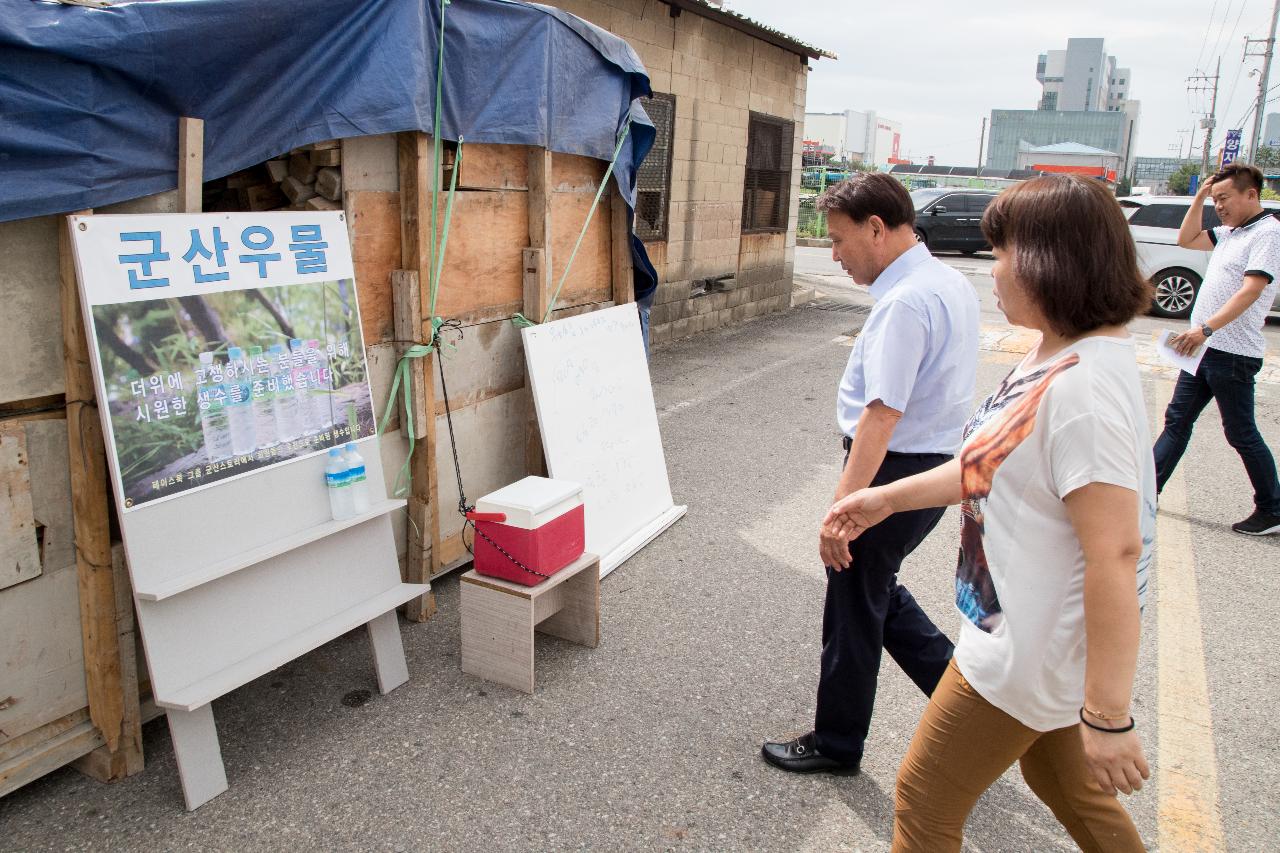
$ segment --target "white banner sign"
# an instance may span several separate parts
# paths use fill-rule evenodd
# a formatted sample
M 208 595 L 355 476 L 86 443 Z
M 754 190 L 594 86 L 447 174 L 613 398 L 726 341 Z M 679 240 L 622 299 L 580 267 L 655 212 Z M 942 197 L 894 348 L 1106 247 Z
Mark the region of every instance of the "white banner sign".
M 353 278 L 346 226 L 341 213 L 318 212 L 226 213 L 146 216 L 114 215 L 86 217 L 77 222 L 75 235 L 78 251 L 86 263 L 85 291 L 90 305 L 119 303 L 189 296 L 203 296 L 222 291 Z

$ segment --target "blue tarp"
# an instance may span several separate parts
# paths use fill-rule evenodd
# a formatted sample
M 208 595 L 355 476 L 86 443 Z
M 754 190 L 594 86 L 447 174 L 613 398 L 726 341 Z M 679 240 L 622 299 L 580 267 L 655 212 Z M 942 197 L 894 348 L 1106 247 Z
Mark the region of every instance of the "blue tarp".
M 0 0 L 0 221 L 98 207 L 176 188 L 177 120 L 185 115 L 205 120 L 204 178 L 221 177 L 314 141 L 412 130 L 433 132 L 440 0 L 193 0 L 124 4 L 103 10 L 22 0 Z M 634 98 L 651 94 L 643 65 L 627 42 L 561 10 L 510 0 L 454 0 L 446 9 L 442 139 L 525 145 L 610 160 L 624 122 L 633 121 L 614 173 L 623 195 L 633 206 L 635 172 L 653 142 L 654 128 Z M 639 248 L 637 296 L 652 286 L 639 280 L 653 271 Z

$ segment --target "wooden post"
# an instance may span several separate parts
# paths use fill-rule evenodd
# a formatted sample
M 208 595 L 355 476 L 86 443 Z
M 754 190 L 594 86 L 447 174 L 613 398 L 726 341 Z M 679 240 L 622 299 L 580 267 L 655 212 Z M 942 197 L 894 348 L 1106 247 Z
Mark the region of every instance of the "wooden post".
M 204 120 L 184 117 L 179 119 L 178 199 L 178 211 L 182 213 L 196 213 L 202 211 L 203 156 Z
M 143 759 L 137 690 L 126 691 L 124 684 L 137 682 L 124 678 L 108 513 L 109 489 L 103 430 L 97 406 L 85 324 L 80 301 L 68 227 L 59 230 L 62 323 L 70 477 L 83 650 L 90 718 L 106 741 L 92 760 L 81 762 L 81 768 L 103 782 L 124 777 L 142 769 Z
M 630 232 L 628 225 L 627 206 L 625 201 L 615 185 L 610 191 L 611 207 L 611 265 L 613 301 L 617 304 L 634 303 L 634 290 Z
M 392 278 L 395 332 L 396 340 L 425 342 L 429 339 L 431 318 L 423 316 L 423 284 L 430 281 L 430 218 L 432 175 L 431 138 L 423 132 L 411 131 L 398 134 L 398 150 L 402 232 L 402 271 L 394 272 Z M 435 456 L 436 438 L 434 367 L 435 353 L 412 361 L 410 368 L 415 400 L 415 440 L 419 439 L 410 460 L 412 483 L 408 505 L 409 519 L 406 582 L 426 584 L 441 566 L 440 526 Z M 406 616 L 412 621 L 427 621 L 436 611 L 434 592 L 428 593 L 407 603 Z
M 528 284 L 525 291 L 525 316 L 536 322 L 543 322 L 553 288 L 552 237 L 552 152 L 546 149 L 530 148 L 528 163 L 528 200 L 529 248 L 542 250 L 541 270 L 537 280 L 538 288 L 532 299 Z
M 406 578 L 407 583 L 428 583 L 433 572 L 434 543 L 430 531 L 435 512 L 428 477 L 420 477 L 422 460 L 433 456 L 434 441 L 427 441 L 428 446 L 416 443 L 410 468 L 413 476 L 408 509 L 410 521 L 407 531 Z M 423 335 L 421 290 L 418 271 L 397 269 L 391 273 L 394 333 L 398 358 Z M 411 388 L 413 433 L 415 440 L 426 438 L 434 415 L 427 407 L 426 376 L 418 363 L 431 358 L 412 360 L 408 379 Z M 427 621 L 435 612 L 434 594 L 430 593 L 412 600 L 406 604 L 406 616 L 412 621 Z M 401 429 L 407 432 L 410 419 L 402 407 L 400 418 Z
M 553 288 L 552 241 L 552 211 L 551 207 L 553 187 L 552 152 L 548 149 L 530 148 L 528 158 L 528 214 L 530 247 L 523 250 L 524 290 L 523 313 L 528 319 L 541 323 L 546 317 Z M 530 404 L 529 419 L 526 429 L 526 467 L 530 474 L 546 476 L 547 468 L 531 392 L 531 384 L 526 376 L 526 388 L 530 389 Z

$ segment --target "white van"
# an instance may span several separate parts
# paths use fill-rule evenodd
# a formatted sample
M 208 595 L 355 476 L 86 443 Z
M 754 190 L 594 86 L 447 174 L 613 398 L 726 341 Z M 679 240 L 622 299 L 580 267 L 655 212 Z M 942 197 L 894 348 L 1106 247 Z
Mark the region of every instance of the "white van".
M 1194 198 L 1190 196 L 1160 196 L 1140 195 L 1117 199 L 1128 217 L 1132 235 L 1137 247 L 1140 271 L 1154 283 L 1156 291 L 1151 313 L 1156 316 L 1182 319 L 1189 316 L 1208 263 L 1210 252 L 1183 248 L 1177 245 L 1178 230 Z M 1207 229 L 1221 224 L 1212 203 L 1206 200 L 1203 211 L 1203 227 Z M 1270 317 L 1280 318 L 1280 288 L 1270 310 Z M 1280 202 L 1262 201 L 1262 207 L 1275 211 L 1280 219 Z

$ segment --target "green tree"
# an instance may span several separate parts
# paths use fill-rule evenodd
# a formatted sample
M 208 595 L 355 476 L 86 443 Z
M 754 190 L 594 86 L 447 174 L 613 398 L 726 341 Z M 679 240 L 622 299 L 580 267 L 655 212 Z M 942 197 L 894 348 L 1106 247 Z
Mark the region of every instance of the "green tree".
M 1261 146 L 1258 150 L 1253 158 L 1253 164 L 1264 170 L 1280 167 L 1280 149 L 1271 147 Z
M 1188 163 L 1179 167 L 1170 177 L 1168 181 L 1168 188 L 1170 193 L 1176 195 L 1185 195 L 1190 193 L 1190 181 L 1192 176 L 1199 174 L 1199 165 Z
M 1124 177 L 1118 182 L 1116 189 L 1116 196 L 1121 197 L 1131 195 L 1132 191 L 1132 180 L 1128 177 Z

